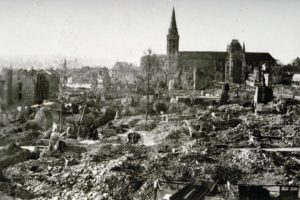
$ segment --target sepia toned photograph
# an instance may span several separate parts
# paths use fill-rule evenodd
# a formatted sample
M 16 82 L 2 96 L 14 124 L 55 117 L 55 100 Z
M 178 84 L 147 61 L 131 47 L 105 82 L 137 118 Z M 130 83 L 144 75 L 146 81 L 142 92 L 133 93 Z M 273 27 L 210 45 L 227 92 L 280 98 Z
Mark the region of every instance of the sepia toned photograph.
M 0 200 L 153 200 L 300 200 L 300 0 L 82 0 L 0 0 Z

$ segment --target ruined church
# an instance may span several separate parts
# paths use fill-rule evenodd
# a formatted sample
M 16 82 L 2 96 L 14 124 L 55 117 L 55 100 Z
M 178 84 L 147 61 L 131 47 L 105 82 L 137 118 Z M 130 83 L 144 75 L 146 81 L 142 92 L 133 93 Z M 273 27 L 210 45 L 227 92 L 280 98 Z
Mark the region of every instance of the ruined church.
M 276 63 L 275 59 L 268 53 L 256 52 L 246 52 L 245 44 L 241 45 L 237 39 L 233 39 L 227 47 L 227 51 L 179 51 L 179 34 L 176 22 L 175 11 L 173 7 L 170 27 L 169 28 L 167 36 L 167 63 L 166 63 L 169 74 L 168 80 L 175 81 L 177 87 L 184 88 L 192 87 L 195 89 L 203 89 L 212 81 L 223 81 L 228 83 L 245 84 L 248 77 L 255 69 L 260 68 L 263 64 L 269 71 Z

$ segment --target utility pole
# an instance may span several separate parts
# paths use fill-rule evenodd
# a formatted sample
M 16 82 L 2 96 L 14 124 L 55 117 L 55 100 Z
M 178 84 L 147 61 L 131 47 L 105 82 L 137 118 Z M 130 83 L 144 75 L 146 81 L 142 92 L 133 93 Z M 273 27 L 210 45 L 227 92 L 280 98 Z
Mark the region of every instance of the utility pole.
M 149 61 L 149 65 L 147 67 L 147 89 L 146 93 L 147 97 L 146 104 L 146 122 L 148 119 L 149 105 L 149 81 L 150 83 L 149 78 L 150 80 L 149 75 L 149 71 L 150 65 L 149 67 L 150 63 Z M 151 59 L 149 58 L 148 58 L 149 60 Z
M 59 114 L 60 118 L 59 116 L 60 120 L 60 129 L 59 127 L 60 134 L 62 131 L 63 117 L 63 106 L 64 106 L 63 102 L 61 102 L 60 109 L 60 116 Z
M 146 69 L 147 83 L 146 98 L 146 121 L 148 120 L 149 110 L 149 92 L 150 76 L 150 68 L 152 64 L 151 62 L 151 58 L 152 54 L 151 49 L 148 49 L 146 54 L 147 58 L 146 63 Z
M 86 107 L 86 103 L 83 108 L 82 114 L 80 118 L 78 129 L 77 135 L 77 139 L 79 139 L 82 133 L 81 134 L 81 129 L 83 118 L 85 111 Z

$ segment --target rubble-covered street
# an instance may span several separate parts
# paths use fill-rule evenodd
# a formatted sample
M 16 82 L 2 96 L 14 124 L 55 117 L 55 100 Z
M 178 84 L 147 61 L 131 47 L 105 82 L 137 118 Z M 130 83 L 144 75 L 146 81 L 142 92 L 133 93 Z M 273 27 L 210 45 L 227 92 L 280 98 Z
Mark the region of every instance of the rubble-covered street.
M 234 103 L 223 105 L 187 105 L 181 102 L 173 104 L 165 102 L 169 110 L 166 114 L 152 114 L 146 122 L 143 113 L 137 114 L 140 105 L 126 107 L 120 106 L 117 101 L 109 102 L 110 107 L 104 105 L 102 109 L 98 109 L 92 97 L 76 112 L 70 108 L 62 112 L 61 105 L 67 105 L 73 103 L 64 99 L 62 103 L 56 102 L 48 102 L 28 112 L 29 119 L 21 122 L 18 118 L 22 118 L 23 113 L 16 115 L 17 121 L 1 128 L 1 143 L 6 145 L 0 148 L 1 157 L 0 164 L 2 171 L 0 186 L 3 195 L 18 198 L 55 199 L 153 199 L 156 192 L 153 186 L 155 181 L 170 182 L 175 180 L 181 183 L 195 183 L 202 180 L 213 182 L 217 181 L 222 186 L 224 191 L 219 194 L 221 199 L 235 199 L 237 194 L 237 184 L 270 184 L 295 185 L 299 184 L 300 159 L 299 155 L 298 138 L 300 107 L 296 105 L 289 106 L 288 113 L 278 113 L 256 114 L 252 112 L 251 108 Z M 158 189 L 169 191 L 176 189 L 173 185 L 165 184 Z M 127 109 L 132 110 L 134 114 L 123 112 Z M 59 127 L 59 121 L 63 120 L 62 127 Z M 63 117 L 58 116 L 63 113 Z

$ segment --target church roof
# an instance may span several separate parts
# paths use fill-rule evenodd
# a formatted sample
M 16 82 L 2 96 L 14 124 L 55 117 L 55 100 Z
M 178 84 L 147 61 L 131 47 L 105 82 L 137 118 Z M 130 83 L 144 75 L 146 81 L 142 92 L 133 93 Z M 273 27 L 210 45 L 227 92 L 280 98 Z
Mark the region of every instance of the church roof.
M 226 58 L 227 52 L 208 51 L 183 51 L 179 52 L 180 59 L 195 59 L 212 60 L 225 60 Z
M 227 52 L 211 51 L 180 51 L 179 54 L 180 58 L 183 59 L 188 59 L 197 60 L 201 59 L 206 60 L 226 60 Z M 268 53 L 261 52 L 263 53 L 257 52 L 246 52 L 246 62 L 257 62 L 272 61 L 270 62 L 276 63 L 276 60 Z
M 238 40 L 237 39 L 233 39 L 230 44 L 229 48 L 231 52 L 238 52 L 242 51 L 242 47 Z
M 269 53 L 261 52 L 246 52 L 246 62 L 254 62 L 252 61 L 258 62 L 269 61 L 273 63 L 274 65 L 276 62 L 276 61 Z

